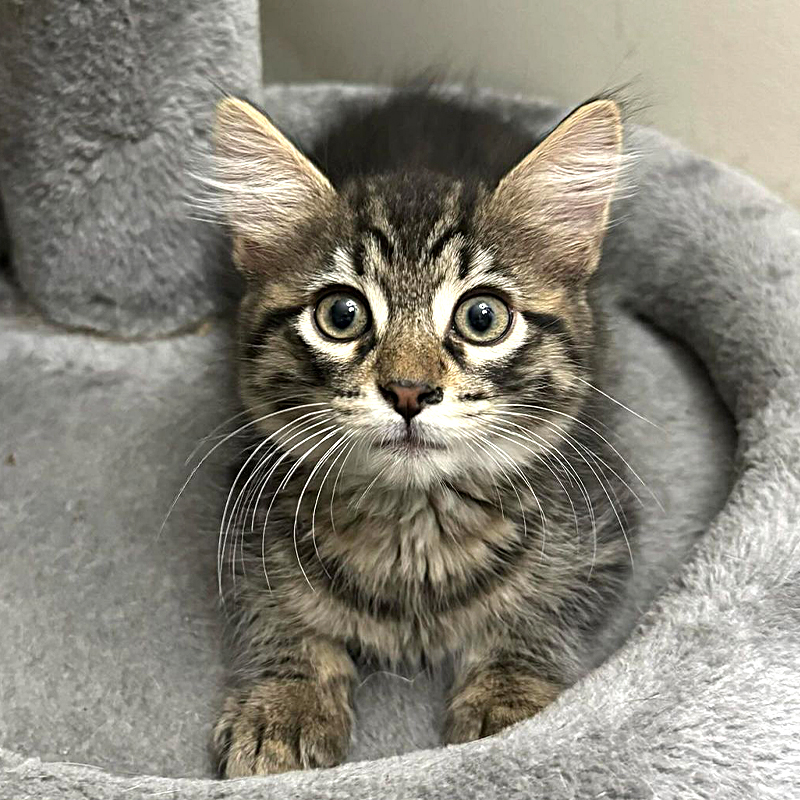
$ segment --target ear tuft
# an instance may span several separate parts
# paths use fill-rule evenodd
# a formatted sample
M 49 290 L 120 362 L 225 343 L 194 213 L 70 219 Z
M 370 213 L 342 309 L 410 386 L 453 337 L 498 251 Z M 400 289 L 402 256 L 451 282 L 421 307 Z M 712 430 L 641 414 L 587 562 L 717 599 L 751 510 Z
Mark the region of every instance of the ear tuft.
M 553 261 L 570 269 L 574 277 L 588 277 L 599 261 L 600 249 L 608 222 L 610 205 L 617 184 L 622 162 L 622 127 L 620 111 L 615 101 L 604 99 L 585 104 L 569 115 L 527 156 L 502 179 L 489 201 L 489 211 L 550 252 Z
M 336 193 L 328 180 L 265 116 L 249 103 L 234 97 L 226 97 L 218 104 L 213 138 L 215 151 L 213 176 L 204 181 L 212 192 L 218 215 L 230 226 L 234 234 L 266 250 L 285 242 L 302 225 L 313 217 L 326 212 L 335 200 Z

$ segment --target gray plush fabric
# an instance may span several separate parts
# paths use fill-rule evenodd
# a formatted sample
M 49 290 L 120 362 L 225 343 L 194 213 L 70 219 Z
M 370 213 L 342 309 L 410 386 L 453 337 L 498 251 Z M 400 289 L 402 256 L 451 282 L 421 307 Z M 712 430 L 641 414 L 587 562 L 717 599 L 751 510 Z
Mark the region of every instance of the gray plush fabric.
M 219 262 L 228 258 L 222 238 L 205 224 L 188 218 L 186 205 L 189 153 L 203 151 L 218 85 L 251 95 L 259 86 L 260 70 L 257 0 L 184 0 L 157 4 L 146 0 L 106 0 L 86 3 L 78 0 L 1 0 L 0 7 L 0 191 L 5 208 L 17 278 L 45 315 L 71 326 L 129 335 L 163 333 L 183 328 L 219 308 L 223 295 L 216 287 Z
M 52 329 L 8 300 L 0 334 L 0 526 L 0 798 L 217 797 L 346 798 L 791 798 L 800 795 L 800 328 L 800 218 L 748 178 L 694 156 L 650 130 L 634 130 L 630 145 L 643 153 L 633 179 L 639 191 L 617 207 L 602 266 L 613 276 L 620 313 L 616 339 L 622 371 L 614 394 L 661 426 L 658 430 L 627 414 L 623 448 L 666 506 L 663 515 L 649 504 L 644 549 L 625 615 L 609 638 L 609 650 L 625 636 L 656 588 L 665 588 L 619 650 L 539 716 L 496 737 L 457 747 L 438 748 L 435 726 L 441 687 L 423 675 L 411 683 L 382 675 L 367 677 L 358 694 L 358 727 L 351 764 L 328 770 L 222 783 L 199 778 L 208 768 L 205 746 L 224 675 L 221 632 L 214 596 L 214 524 L 225 485 L 220 461 L 198 472 L 160 539 L 157 528 L 186 471 L 182 459 L 232 409 L 226 331 L 219 323 L 185 336 L 128 344 Z M 264 105 L 301 139 L 332 118 L 340 102 L 371 102 L 369 90 L 324 88 L 268 90 Z M 540 126 L 555 119 L 557 109 L 484 95 L 480 102 L 498 104 Z M 733 431 L 708 378 L 733 418 L 738 436 L 732 468 Z

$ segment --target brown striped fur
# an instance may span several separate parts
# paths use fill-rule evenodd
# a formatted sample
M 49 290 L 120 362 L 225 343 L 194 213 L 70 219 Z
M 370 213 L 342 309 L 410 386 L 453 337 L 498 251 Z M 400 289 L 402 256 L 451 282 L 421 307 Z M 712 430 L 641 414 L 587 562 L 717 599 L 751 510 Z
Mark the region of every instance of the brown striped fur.
M 238 641 L 237 687 L 227 702 L 213 739 L 222 775 L 237 776 L 335 764 L 345 757 L 352 724 L 351 691 L 358 661 L 398 667 L 454 662 L 455 676 L 444 738 L 455 743 L 489 734 L 536 713 L 579 677 L 590 661 L 591 640 L 606 620 L 630 567 L 633 526 L 623 466 L 597 427 L 613 421 L 589 385 L 601 381 L 602 337 L 588 281 L 597 265 L 620 159 L 620 122 L 615 103 L 604 99 L 581 107 L 539 145 L 506 122 L 483 117 L 429 92 L 400 94 L 375 117 L 347 120 L 307 158 L 248 103 L 228 98 L 221 104 L 217 131 L 219 207 L 233 234 L 235 258 L 248 283 L 240 314 L 240 388 L 255 434 L 234 480 L 222 527 L 222 568 Z M 511 308 L 510 332 L 494 345 L 472 345 L 452 326 L 453 309 L 474 290 L 495 295 Z M 351 344 L 326 339 L 314 325 L 314 306 L 337 286 L 357 293 L 371 309 L 369 330 Z M 434 386 L 437 397 L 409 422 L 393 412 L 384 387 L 397 380 Z M 506 150 L 476 159 L 464 139 L 462 163 L 453 164 L 454 136 L 471 123 L 475 139 Z M 454 126 L 437 151 L 430 140 L 405 129 L 409 119 Z M 380 160 L 397 145 L 392 137 L 405 137 L 406 159 L 390 169 Z

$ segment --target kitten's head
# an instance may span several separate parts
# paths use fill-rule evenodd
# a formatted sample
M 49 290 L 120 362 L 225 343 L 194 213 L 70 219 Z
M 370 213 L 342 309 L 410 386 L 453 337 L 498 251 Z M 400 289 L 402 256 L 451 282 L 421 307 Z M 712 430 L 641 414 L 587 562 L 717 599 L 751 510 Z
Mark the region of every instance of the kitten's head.
M 314 459 L 352 445 L 359 468 L 400 480 L 436 481 L 469 470 L 504 471 L 559 443 L 585 399 L 596 335 L 585 287 L 598 262 L 621 157 L 621 125 L 617 105 L 604 99 L 579 107 L 495 185 L 422 171 L 356 177 L 336 187 L 254 107 L 231 97 L 219 105 L 215 140 L 219 169 L 215 182 L 225 218 L 233 234 L 235 260 L 248 285 L 240 314 L 240 392 L 263 430 L 301 454 L 313 448 Z

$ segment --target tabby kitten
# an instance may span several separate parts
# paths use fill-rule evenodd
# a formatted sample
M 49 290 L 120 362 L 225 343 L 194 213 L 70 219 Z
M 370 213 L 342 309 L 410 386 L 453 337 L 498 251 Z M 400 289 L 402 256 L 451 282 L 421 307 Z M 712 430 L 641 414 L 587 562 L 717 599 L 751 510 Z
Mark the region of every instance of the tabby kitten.
M 539 143 L 522 127 L 433 90 L 399 91 L 374 110 L 354 110 L 308 154 L 303 154 L 252 105 L 231 97 L 219 103 L 215 135 L 217 204 L 233 235 L 234 259 L 247 284 L 239 319 L 239 390 L 256 434 L 236 475 L 223 518 L 221 548 L 239 648 L 236 691 L 226 702 L 213 739 L 221 775 L 231 777 L 334 765 L 346 757 L 353 721 L 352 696 L 358 660 L 396 667 L 452 662 L 455 672 L 443 734 L 447 743 L 468 742 L 529 717 L 549 704 L 588 668 L 592 640 L 612 610 L 632 561 L 623 467 L 598 426 L 612 424 L 594 389 L 602 350 L 589 280 L 598 262 L 621 161 L 622 131 L 618 106 L 607 98 L 581 105 Z

